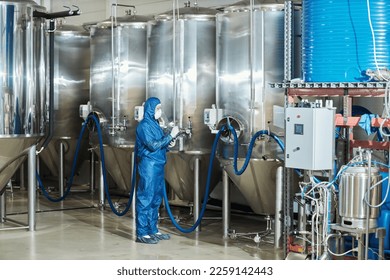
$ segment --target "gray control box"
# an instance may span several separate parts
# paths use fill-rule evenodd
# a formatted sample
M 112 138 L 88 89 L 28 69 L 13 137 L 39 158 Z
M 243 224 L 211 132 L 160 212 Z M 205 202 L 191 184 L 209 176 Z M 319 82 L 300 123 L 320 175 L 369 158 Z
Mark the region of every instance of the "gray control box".
M 286 110 L 285 122 L 286 126 L 285 166 L 289 168 L 296 168 L 310 170 L 328 170 L 333 168 L 334 153 L 335 131 L 334 119 L 335 119 L 335 108 L 320 108 L 288 107 Z

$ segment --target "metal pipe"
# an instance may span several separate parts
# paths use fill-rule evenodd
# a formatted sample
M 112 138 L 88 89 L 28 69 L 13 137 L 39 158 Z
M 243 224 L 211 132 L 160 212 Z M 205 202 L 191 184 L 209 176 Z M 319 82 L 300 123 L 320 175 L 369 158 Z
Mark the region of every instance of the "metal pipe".
M 250 0 L 250 38 L 249 53 L 250 75 L 250 108 L 251 112 L 250 119 L 250 123 L 249 132 L 251 136 L 253 135 L 254 131 L 254 122 L 255 114 L 254 110 L 255 100 L 255 91 L 254 70 L 254 48 L 255 50 L 254 43 L 254 34 L 255 30 L 254 23 L 254 0 Z M 264 57 L 262 57 L 263 59 L 264 61 Z M 261 69 L 264 70 L 264 68 Z
M 60 196 L 63 197 L 64 195 L 64 149 L 65 151 L 64 143 L 61 141 L 59 145 L 60 145 L 59 150 L 59 186 Z
M 293 46 L 292 42 L 293 22 L 293 14 L 292 1 L 285 1 L 284 16 L 285 19 L 284 24 L 284 77 L 284 81 L 286 82 L 291 81 L 292 73 L 292 62 Z
M 223 193 L 222 210 L 223 230 L 223 238 L 228 238 L 229 231 L 230 225 L 230 221 L 231 205 L 230 196 L 229 179 L 228 174 L 224 168 L 223 170 L 222 176 L 223 188 Z
M 49 109 L 48 107 L 49 113 L 49 121 L 48 134 L 44 142 L 41 147 L 43 147 L 40 149 L 46 148 L 52 139 L 54 132 L 54 78 L 54 40 L 55 20 L 53 19 L 50 20 L 49 29 Z
M 111 86 L 111 97 L 112 101 L 111 105 L 112 109 L 111 124 L 111 129 L 110 133 L 114 135 L 115 129 L 115 78 L 115 72 L 116 74 L 115 67 L 115 56 L 114 45 L 115 47 L 114 38 L 114 26 L 116 26 L 116 8 L 114 3 L 111 8 L 111 67 L 112 67 L 111 71 L 112 75 Z M 114 22 L 115 19 L 115 24 Z
M 275 213 L 275 224 L 274 229 L 275 227 L 274 240 L 274 247 L 278 249 L 281 248 L 282 244 L 282 225 L 283 227 L 282 218 L 282 204 L 283 182 L 283 166 L 279 166 L 276 171 L 276 192 Z
M 100 165 L 99 163 L 100 169 L 99 167 L 100 173 L 99 190 L 99 209 L 104 210 L 105 206 L 105 200 L 104 183 L 103 168 L 101 162 L 102 161 L 99 161 Z
M 93 149 L 90 149 L 91 153 L 90 160 L 90 189 L 91 193 L 94 193 L 95 187 L 95 154 Z
M 35 223 L 36 201 L 36 192 L 37 180 L 36 176 L 37 164 L 36 149 L 36 145 L 33 145 L 30 149 L 28 155 L 28 223 L 29 231 L 35 231 L 36 221 Z
M 173 1 L 172 20 L 172 72 L 173 70 L 172 76 L 173 96 L 173 121 L 176 125 L 176 96 L 177 92 L 176 85 L 176 56 L 175 58 L 176 50 L 176 2 L 175 0 Z
M 200 205 L 199 200 L 200 202 L 199 193 L 199 186 L 200 166 L 200 161 L 199 157 L 195 157 L 194 166 L 194 203 L 193 201 L 194 207 L 194 223 L 198 220 L 199 216 Z M 201 224 L 199 224 L 199 226 L 194 230 L 198 233 L 201 229 Z
M 6 202 L 5 195 L 6 197 L 6 192 L 4 191 L 0 196 L 0 223 L 4 223 L 5 222 L 6 214 Z
M 367 196 L 366 215 L 366 225 L 365 244 L 365 260 L 369 259 L 368 258 L 369 240 L 370 215 L 370 207 L 369 205 L 371 201 L 371 189 L 370 191 L 371 185 L 371 151 L 366 151 L 367 155 L 368 166 L 367 173 L 368 171 L 367 178 L 368 182 L 367 183 Z

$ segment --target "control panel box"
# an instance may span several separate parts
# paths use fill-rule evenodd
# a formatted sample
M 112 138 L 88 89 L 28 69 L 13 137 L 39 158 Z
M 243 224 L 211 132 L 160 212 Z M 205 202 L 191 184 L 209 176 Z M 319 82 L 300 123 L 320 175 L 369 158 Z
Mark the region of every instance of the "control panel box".
M 335 128 L 334 122 L 335 118 L 335 108 L 315 108 L 293 107 L 288 107 L 286 110 L 285 123 L 286 127 L 285 160 L 285 166 L 289 168 L 296 168 L 310 170 L 329 170 L 333 168 L 334 156 Z

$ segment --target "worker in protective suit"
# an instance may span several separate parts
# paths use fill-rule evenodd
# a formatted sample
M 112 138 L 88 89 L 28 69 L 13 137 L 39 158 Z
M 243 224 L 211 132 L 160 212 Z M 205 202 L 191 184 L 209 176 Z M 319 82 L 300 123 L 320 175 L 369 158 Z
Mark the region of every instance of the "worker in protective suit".
M 136 141 L 138 164 L 139 181 L 136 196 L 136 231 L 137 237 L 136 242 L 151 244 L 156 244 L 160 240 L 168 240 L 171 236 L 159 232 L 157 225 L 158 221 L 159 208 L 162 201 L 163 193 L 165 187 L 164 168 L 166 161 L 166 155 L 167 149 L 171 142 L 175 140 L 179 133 L 179 128 L 176 126 L 172 129 L 170 134 L 165 135 L 162 129 L 159 125 L 158 120 L 162 114 L 161 104 L 159 98 L 151 97 L 144 103 L 144 118 L 138 125 L 136 129 Z

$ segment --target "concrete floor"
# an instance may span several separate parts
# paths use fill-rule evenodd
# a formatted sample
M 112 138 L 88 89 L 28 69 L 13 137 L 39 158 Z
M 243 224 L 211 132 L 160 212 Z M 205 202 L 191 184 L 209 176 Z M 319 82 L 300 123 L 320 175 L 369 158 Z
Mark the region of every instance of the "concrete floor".
M 238 238 L 234 239 L 222 239 L 222 228 L 221 211 L 215 209 L 206 211 L 207 218 L 202 221 L 202 230 L 197 233 L 184 234 L 178 231 L 162 210 L 159 228 L 162 232 L 171 234 L 171 241 L 161 241 L 155 245 L 140 244 L 135 242 L 135 225 L 130 213 L 122 217 L 116 216 L 108 207 L 102 211 L 97 208 L 97 194 L 76 192 L 70 193 L 66 201 L 58 203 L 49 202 L 42 194 L 37 195 L 36 232 L 31 232 L 25 229 L 7 230 L 1 230 L 16 226 L 12 221 L 0 223 L 0 260 L 124 260 L 128 259 L 147 260 L 206 260 L 210 259 L 231 260 L 282 259 L 282 251 L 274 249 L 272 236 L 264 237 L 260 243 L 256 243 L 251 239 Z M 27 192 L 16 188 L 12 194 L 8 189 L 5 193 L 6 197 L 7 218 L 23 223 L 27 223 Z M 232 214 L 231 221 L 232 228 L 240 232 L 251 232 L 265 230 L 265 223 L 262 217 L 245 214 Z M 192 225 L 192 219 L 189 215 L 189 207 L 172 207 L 176 215 L 181 218 L 180 222 L 183 227 L 188 227 Z M 127 203 L 127 198 L 121 198 L 119 203 Z M 114 202 L 119 199 L 112 196 Z

